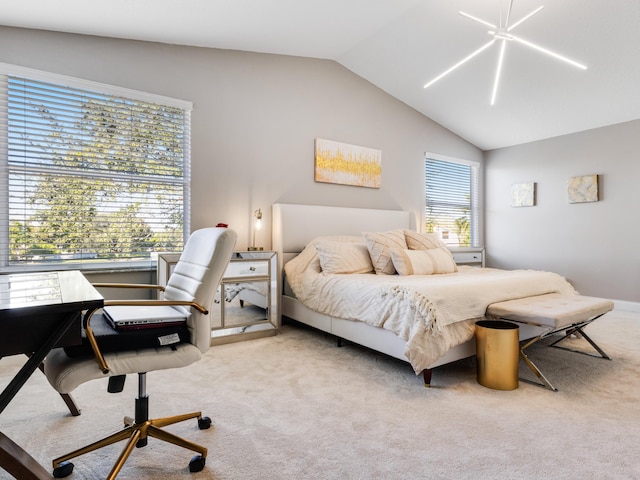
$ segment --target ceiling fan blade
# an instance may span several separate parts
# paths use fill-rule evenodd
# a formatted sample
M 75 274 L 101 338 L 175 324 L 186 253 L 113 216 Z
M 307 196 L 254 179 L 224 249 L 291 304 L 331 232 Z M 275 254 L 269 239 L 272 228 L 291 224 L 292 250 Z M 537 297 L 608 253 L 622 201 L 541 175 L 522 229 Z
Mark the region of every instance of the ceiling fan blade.
M 506 47 L 507 40 L 503 39 L 501 43 L 500 51 L 497 68 L 494 83 L 491 100 L 490 105 L 494 105 L 495 103 L 502 68 L 504 55 Z
M 504 23 L 501 21 L 500 28 L 505 28 L 509 25 L 509 21 L 512 8 L 513 0 L 510 0 L 509 3 Z M 502 14 L 500 16 L 502 19 Z
M 481 47 L 451 67 L 441 74 L 436 77 L 432 80 L 424 85 L 425 89 L 433 84 L 451 72 L 471 59 L 483 51 L 491 46 L 497 40 L 492 39 Z
M 514 35 L 511 35 L 512 39 L 522 44 L 555 58 L 561 60 L 578 68 L 586 70 L 587 66 L 585 65 L 570 59 L 552 51 L 528 41 Z
M 544 6 L 540 6 L 535 10 L 530 13 L 510 26 L 508 26 L 507 31 L 510 31 L 540 11 L 544 8 Z
M 459 14 L 465 17 L 480 23 L 486 26 L 488 26 L 494 29 L 499 28 L 489 22 L 483 20 L 461 11 L 459 11 Z

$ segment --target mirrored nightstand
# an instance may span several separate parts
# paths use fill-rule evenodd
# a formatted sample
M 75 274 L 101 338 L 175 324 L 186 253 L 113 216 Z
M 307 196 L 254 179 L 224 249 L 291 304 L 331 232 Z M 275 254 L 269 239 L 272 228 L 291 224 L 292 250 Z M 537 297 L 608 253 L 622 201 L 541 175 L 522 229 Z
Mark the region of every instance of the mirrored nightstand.
M 275 335 L 279 326 L 280 318 L 278 296 L 278 288 L 277 253 L 270 251 L 243 251 L 234 253 L 222 279 L 216 299 L 220 308 L 212 308 L 212 345 L 226 343 L 267 336 Z

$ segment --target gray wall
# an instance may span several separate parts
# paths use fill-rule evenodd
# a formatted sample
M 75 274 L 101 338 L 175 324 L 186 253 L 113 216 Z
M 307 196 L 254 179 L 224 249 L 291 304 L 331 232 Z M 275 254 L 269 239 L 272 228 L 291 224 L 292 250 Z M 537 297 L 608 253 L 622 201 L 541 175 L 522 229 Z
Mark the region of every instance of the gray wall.
M 505 268 L 528 268 L 550 270 L 566 276 L 582 294 L 604 297 L 640 303 L 640 252 L 635 249 L 635 242 L 640 236 L 640 222 L 637 210 L 640 205 L 640 120 L 492 151 L 485 153 L 485 236 L 489 266 Z M 599 174 L 600 201 L 593 203 L 569 204 L 567 200 L 567 180 L 572 176 Z M 512 183 L 537 182 L 537 202 L 535 207 L 515 208 L 510 207 L 510 191 Z
M 251 243 L 250 223 L 253 211 L 260 207 L 265 213 L 265 228 L 256 239 L 258 244 L 270 248 L 270 205 L 275 202 L 300 203 L 411 210 L 419 215 L 423 200 L 423 161 L 425 152 L 481 161 L 483 152 L 333 61 L 233 51 L 187 47 L 0 27 L 0 61 L 192 101 L 195 105 L 192 117 L 192 229 L 228 222 L 239 234 L 238 249 Z M 374 189 L 317 183 L 313 179 L 313 150 L 315 137 L 324 138 L 381 149 L 383 169 L 382 188 Z
M 263 208 L 266 228 L 258 237 L 258 244 L 270 247 L 270 204 L 277 202 L 301 203 L 412 210 L 418 216 L 423 202 L 423 160 L 425 152 L 482 161 L 483 152 L 334 62 L 325 60 L 187 47 L 0 27 L 0 61 L 192 101 L 194 105 L 192 120 L 192 229 L 226 222 L 239 233 L 238 249 L 251 243 L 250 221 L 253 210 Z M 640 124 L 634 122 L 486 153 L 486 240 L 489 265 L 501 267 L 550 269 L 567 276 L 582 293 L 640 302 L 640 257 L 631 246 L 640 229 L 633 207 L 640 204 L 636 187 L 639 176 Z M 313 182 L 313 146 L 316 136 L 381 149 L 383 160 L 382 189 L 370 189 Z M 566 203 L 566 181 L 570 176 L 600 173 L 602 201 L 592 204 L 570 205 Z M 510 184 L 537 181 L 538 205 L 532 208 L 510 208 Z

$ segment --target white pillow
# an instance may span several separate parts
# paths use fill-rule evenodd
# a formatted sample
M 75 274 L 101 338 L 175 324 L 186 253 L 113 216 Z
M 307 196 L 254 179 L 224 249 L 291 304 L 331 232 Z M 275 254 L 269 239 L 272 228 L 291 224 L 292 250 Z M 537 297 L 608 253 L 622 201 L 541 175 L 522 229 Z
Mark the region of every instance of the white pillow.
M 427 275 L 436 274 L 453 273 L 457 271 L 457 266 L 449 250 L 445 247 L 441 247 L 425 250 L 393 249 L 391 252 L 393 264 L 400 275 Z
M 385 232 L 365 232 L 363 233 L 372 263 L 377 274 L 388 274 L 392 275 L 396 273 L 391 256 L 391 249 L 406 249 L 407 246 L 403 229 L 398 229 Z
M 318 253 L 321 267 L 323 272 L 329 274 L 349 274 L 372 273 L 374 270 L 367 247 L 362 243 L 357 243 L 330 241 L 326 240 L 315 243 L 315 247 Z
M 446 246 L 435 233 L 423 233 L 405 229 L 404 231 L 407 247 L 411 250 L 425 250 L 442 247 Z

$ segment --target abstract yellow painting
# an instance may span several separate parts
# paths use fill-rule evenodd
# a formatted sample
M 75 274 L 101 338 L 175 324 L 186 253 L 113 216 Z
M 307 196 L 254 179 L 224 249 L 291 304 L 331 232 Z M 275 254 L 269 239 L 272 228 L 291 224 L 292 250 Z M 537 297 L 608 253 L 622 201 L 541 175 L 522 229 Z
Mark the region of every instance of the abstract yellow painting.
M 315 142 L 315 181 L 320 182 L 374 188 L 380 188 L 382 171 L 381 158 L 381 150 L 317 138 Z

